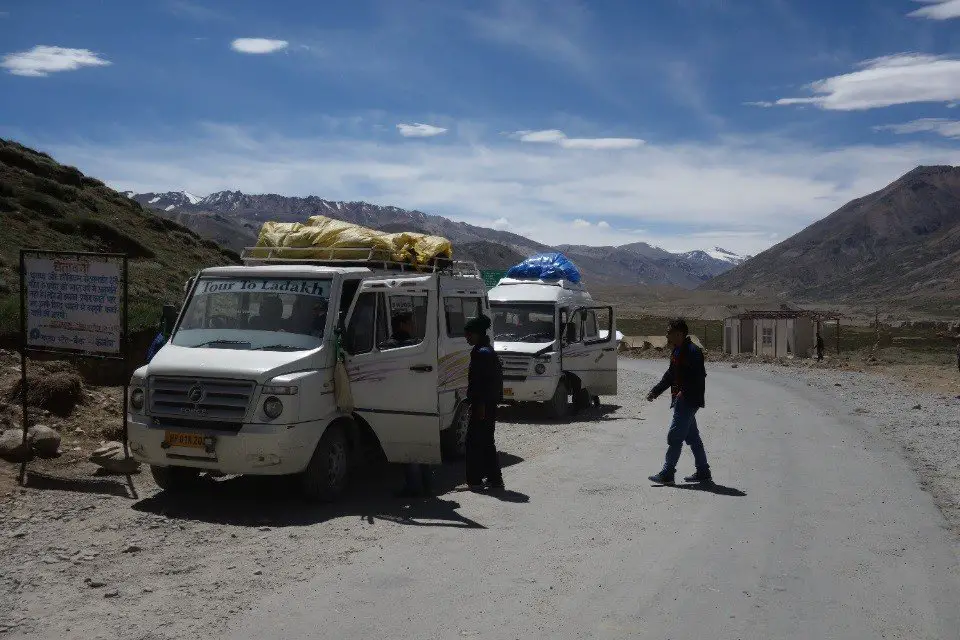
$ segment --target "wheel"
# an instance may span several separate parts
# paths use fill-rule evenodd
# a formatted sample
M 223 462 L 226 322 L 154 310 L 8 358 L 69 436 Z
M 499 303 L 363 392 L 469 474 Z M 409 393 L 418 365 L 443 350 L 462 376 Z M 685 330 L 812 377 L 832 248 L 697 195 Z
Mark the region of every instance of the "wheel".
M 546 403 L 548 416 L 553 419 L 561 419 L 566 418 L 569 414 L 568 388 L 565 380 L 561 379 L 558 383 L 552 398 Z
M 586 410 L 590 407 L 591 397 L 588 390 L 583 388 L 581 388 L 573 394 L 573 409 L 576 414 Z
M 464 402 L 458 410 L 454 418 L 453 424 L 447 429 L 441 432 L 441 451 L 442 457 L 445 462 L 460 459 L 465 455 L 466 449 L 466 440 L 471 414 L 471 409 L 469 403 Z
M 326 430 L 320 440 L 308 465 L 300 477 L 301 488 L 305 496 L 312 501 L 327 502 L 336 500 L 343 492 L 347 483 L 349 464 L 349 457 L 347 440 L 342 428 L 338 425 L 331 425 Z
M 174 492 L 180 491 L 186 489 L 195 484 L 199 476 L 199 471 L 191 468 L 168 466 L 164 467 L 151 465 L 151 472 L 154 479 L 157 484 L 163 491 Z

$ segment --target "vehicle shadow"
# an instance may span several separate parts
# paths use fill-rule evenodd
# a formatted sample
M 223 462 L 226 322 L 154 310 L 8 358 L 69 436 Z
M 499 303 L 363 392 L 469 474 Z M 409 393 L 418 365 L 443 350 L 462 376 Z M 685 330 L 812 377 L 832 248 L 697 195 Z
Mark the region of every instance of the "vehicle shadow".
M 457 512 L 461 505 L 447 495 L 463 482 L 464 466 L 462 460 L 434 467 L 433 482 L 435 496 L 419 498 L 395 498 L 394 494 L 403 484 L 403 465 L 383 463 L 364 468 L 362 477 L 354 479 L 346 493 L 334 504 L 313 504 L 301 498 L 295 479 L 284 477 L 258 476 L 240 476 L 215 479 L 204 475 L 188 492 L 175 493 L 161 492 L 133 504 L 135 510 L 174 519 L 248 527 L 263 527 L 307 526 L 338 518 L 354 516 L 371 523 L 380 520 L 419 526 L 441 526 L 482 529 L 483 525 Z M 529 497 L 515 492 L 502 492 L 493 496 L 508 501 L 525 502 Z M 520 463 L 523 459 L 508 453 L 500 452 L 501 468 Z
M 739 489 L 728 487 L 714 483 L 679 483 L 670 485 L 656 484 L 652 486 L 659 488 L 662 487 L 673 488 L 691 491 L 696 491 L 731 497 L 746 497 L 747 493 Z
M 526 403 L 522 404 L 508 405 L 499 407 L 496 420 L 505 422 L 538 425 L 563 425 L 578 422 L 591 422 L 610 421 L 622 419 L 614 414 L 623 407 L 612 404 L 602 404 L 598 407 L 592 405 L 576 414 L 572 414 L 562 419 L 550 419 L 545 414 L 545 409 L 537 403 Z

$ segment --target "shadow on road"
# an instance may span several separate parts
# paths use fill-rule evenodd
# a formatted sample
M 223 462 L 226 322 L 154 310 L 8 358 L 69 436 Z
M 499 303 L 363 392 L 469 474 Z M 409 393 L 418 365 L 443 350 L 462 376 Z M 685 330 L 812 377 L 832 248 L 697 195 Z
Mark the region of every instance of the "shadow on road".
M 106 495 L 128 498 L 136 495 L 131 493 L 131 487 L 126 481 L 125 476 L 121 476 L 86 478 L 59 477 L 40 472 L 27 470 L 25 487 L 29 489 L 69 491 L 73 492 Z
M 460 504 L 442 497 L 463 482 L 465 475 L 463 461 L 434 467 L 434 487 L 437 497 L 406 499 L 395 498 L 393 494 L 402 486 L 402 466 L 386 463 L 361 469 L 355 475 L 347 492 L 338 502 L 330 504 L 313 504 L 302 499 L 295 478 L 263 476 L 241 476 L 216 479 L 204 475 L 188 493 L 173 494 L 162 492 L 133 504 L 135 510 L 175 519 L 249 527 L 270 526 L 275 527 L 311 525 L 346 516 L 355 516 L 372 523 L 378 520 L 421 526 L 446 526 L 464 528 L 484 528 L 484 526 L 456 512 Z M 524 461 L 520 457 L 500 451 L 501 466 L 505 468 Z M 491 495 L 507 501 L 525 502 L 529 500 L 527 496 L 513 492 Z
M 524 403 L 526 404 L 508 405 L 499 408 L 497 414 L 498 421 L 538 425 L 558 424 L 563 425 L 578 422 L 596 422 L 617 420 L 622 418 L 614 415 L 622 406 L 603 404 L 598 407 L 593 406 L 559 420 L 550 419 L 546 415 L 544 407 L 537 403 Z
M 742 490 L 713 483 L 676 483 L 678 484 L 666 485 L 657 484 L 652 486 L 659 488 L 663 487 L 710 493 L 718 495 L 736 497 L 744 497 L 748 495 Z

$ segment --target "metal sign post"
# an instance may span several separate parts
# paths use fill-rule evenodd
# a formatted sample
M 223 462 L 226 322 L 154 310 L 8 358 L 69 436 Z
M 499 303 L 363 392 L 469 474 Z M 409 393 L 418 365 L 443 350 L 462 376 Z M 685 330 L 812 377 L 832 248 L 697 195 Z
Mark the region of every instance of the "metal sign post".
M 27 448 L 29 425 L 27 359 L 29 353 L 42 353 L 122 362 L 124 384 L 122 413 L 123 419 L 123 443 L 125 456 L 129 457 L 127 438 L 127 417 L 126 406 L 129 380 L 128 273 L 128 257 L 123 254 L 57 251 L 20 249 L 21 379 L 23 422 L 23 446 Z M 27 457 L 21 463 L 19 482 L 22 486 L 26 481 Z M 127 478 L 132 494 L 137 496 L 128 473 Z

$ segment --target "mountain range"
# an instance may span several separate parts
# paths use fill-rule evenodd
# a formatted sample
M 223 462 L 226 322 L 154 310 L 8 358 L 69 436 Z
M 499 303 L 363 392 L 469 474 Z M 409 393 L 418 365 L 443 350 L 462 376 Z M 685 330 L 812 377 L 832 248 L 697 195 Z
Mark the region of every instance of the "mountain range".
M 960 168 L 948 166 L 920 166 L 878 191 L 854 200 L 793 236 L 703 285 L 712 290 L 751 295 L 774 295 L 800 301 L 829 301 L 868 302 L 880 300 L 904 302 L 918 308 L 932 309 L 935 301 L 941 311 L 960 311 Z
M 604 284 L 670 285 L 691 289 L 743 262 L 748 258 L 720 248 L 682 253 L 671 253 L 644 243 L 605 247 L 570 245 L 551 247 L 514 233 L 472 225 L 421 212 L 360 202 L 329 201 L 315 196 L 289 197 L 273 194 L 251 195 L 236 191 L 221 191 L 202 197 L 181 191 L 139 194 L 127 191 L 123 194 L 164 217 L 171 219 L 220 244 L 236 251 L 254 245 L 263 221 L 303 222 L 311 216 L 321 215 L 388 232 L 407 231 L 443 236 L 454 242 L 455 258 L 475 261 L 483 269 L 505 269 L 536 253 L 559 250 L 576 263 L 589 283 Z

